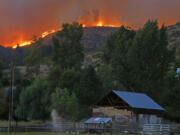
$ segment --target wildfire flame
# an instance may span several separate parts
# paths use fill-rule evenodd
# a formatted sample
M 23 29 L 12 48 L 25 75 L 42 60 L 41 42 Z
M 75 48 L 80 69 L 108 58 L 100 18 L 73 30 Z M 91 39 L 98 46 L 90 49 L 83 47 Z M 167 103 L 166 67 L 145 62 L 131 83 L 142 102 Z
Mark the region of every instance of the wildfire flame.
M 173 25 L 178 22 L 180 17 L 178 5 L 180 5 L 180 0 L 173 0 L 176 2 L 168 2 L 171 0 L 164 0 L 162 3 L 157 0 L 113 0 L 83 0 L 79 1 L 73 0 L 26 0 L 0 0 L 0 15 L 1 19 L 0 24 L 0 44 L 4 47 L 10 47 L 15 48 L 25 46 L 27 46 L 34 43 L 31 39 L 35 34 L 38 38 L 43 37 L 41 38 L 47 37 L 45 38 L 49 40 L 43 40 L 43 43 L 50 42 L 50 36 L 46 37 L 52 31 L 56 32 L 60 24 L 64 21 L 69 22 L 73 20 L 77 21 L 85 27 L 120 27 L 123 23 L 127 29 L 127 25 L 135 25 L 136 29 L 141 28 L 147 19 L 158 20 L 159 24 Z M 134 26 L 130 26 L 134 30 Z
M 107 24 L 106 24 L 102 21 L 98 21 L 96 25 L 98 27 L 120 27 L 122 25 L 118 24 L 120 25 Z
M 111 24 L 106 22 L 102 20 L 100 20 L 94 23 L 90 23 L 83 20 L 80 20 L 79 23 L 82 24 L 83 27 L 95 27 L 93 26 L 98 27 L 120 27 L 122 24 L 118 22 L 119 23 L 115 22 L 117 23 L 113 23 Z
M 99 21 L 96 26 L 102 27 L 103 26 L 103 22 L 101 21 Z
M 55 32 L 57 31 L 55 30 L 52 30 L 44 32 L 41 34 L 41 38 L 43 38 L 50 34 L 54 33 Z
M 27 46 L 32 44 L 34 42 L 31 40 L 29 41 L 19 41 L 18 44 L 12 46 L 14 47 L 11 48 L 16 49 L 18 47 L 22 47 Z M 42 35 L 38 37 L 40 38 L 43 38 L 49 35 L 50 34 L 51 34 L 57 31 L 58 30 L 49 30 L 51 31 L 46 31 L 41 34 Z
M 21 41 L 21 42 L 15 45 L 14 44 L 12 48 L 14 49 L 18 47 L 28 46 L 28 45 L 32 44 L 32 41 Z
M 82 24 L 82 27 L 94 27 L 92 26 L 101 27 L 119 27 L 122 25 L 120 24 L 108 24 L 104 22 L 101 20 L 99 21 L 93 25 L 94 24 L 89 25 L 91 24 L 82 23 L 81 21 L 78 22 Z M 30 45 L 33 43 L 33 40 L 27 40 L 29 41 L 25 40 L 26 41 L 21 40 L 16 43 L 18 44 L 13 45 L 13 47 L 11 48 L 16 49 L 18 47 L 22 47 Z M 50 34 L 54 33 L 59 30 L 61 29 L 53 30 L 55 29 L 47 31 L 46 31 L 41 34 L 38 38 L 43 38 L 49 35 Z

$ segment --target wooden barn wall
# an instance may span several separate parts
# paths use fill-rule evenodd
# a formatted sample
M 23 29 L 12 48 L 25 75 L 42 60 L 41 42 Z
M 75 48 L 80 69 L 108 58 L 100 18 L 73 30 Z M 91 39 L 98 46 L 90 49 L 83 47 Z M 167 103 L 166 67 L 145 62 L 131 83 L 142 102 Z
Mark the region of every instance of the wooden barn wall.
M 117 115 L 122 115 L 131 116 L 131 114 L 132 112 L 125 109 L 117 109 L 113 107 L 99 107 L 97 108 L 93 108 L 93 116 L 102 116 L 113 117 Z

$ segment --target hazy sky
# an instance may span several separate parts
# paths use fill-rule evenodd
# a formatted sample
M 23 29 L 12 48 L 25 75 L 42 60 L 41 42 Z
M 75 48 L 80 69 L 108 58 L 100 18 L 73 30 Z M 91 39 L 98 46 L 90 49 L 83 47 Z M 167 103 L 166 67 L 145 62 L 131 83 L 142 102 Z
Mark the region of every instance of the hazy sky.
M 33 35 L 40 35 L 42 32 L 60 27 L 62 23 L 75 21 L 82 20 L 88 24 L 92 23 L 102 17 L 106 22 L 110 24 L 114 23 L 119 24 L 117 23 L 132 25 L 139 27 L 143 25 L 147 19 L 158 19 L 160 23 L 165 23 L 166 25 L 170 25 L 174 24 L 180 20 L 180 0 L 0 0 L 0 44 L 5 45 L 11 44 L 19 40 L 27 40 L 31 39 Z

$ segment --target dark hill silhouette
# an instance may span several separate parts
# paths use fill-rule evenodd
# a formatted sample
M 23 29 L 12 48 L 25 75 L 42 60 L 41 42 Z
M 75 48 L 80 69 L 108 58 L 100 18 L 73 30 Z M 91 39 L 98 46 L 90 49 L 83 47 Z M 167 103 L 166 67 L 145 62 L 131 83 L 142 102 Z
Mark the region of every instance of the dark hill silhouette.
M 103 44 L 105 44 L 109 35 L 114 32 L 119 28 L 115 27 L 86 27 L 88 28 L 84 28 L 84 33 L 81 41 L 84 46 L 86 54 L 93 53 Z M 1 46 L 0 47 L 0 58 L 1 56 L 5 64 L 5 66 L 8 66 L 10 62 L 14 59 L 17 63 L 15 64 L 20 65 L 24 65 L 23 60 L 25 53 L 25 48 L 27 47 L 19 47 L 15 49 L 9 48 L 5 48 Z M 167 28 L 167 32 L 169 41 L 169 45 L 175 46 L 178 48 L 180 48 L 180 23 L 176 23 L 178 24 L 170 26 Z M 54 33 L 47 36 L 43 39 L 43 51 L 45 56 L 48 56 L 52 49 L 52 40 L 51 40 L 55 33 Z
M 84 34 L 81 41 L 84 46 L 85 50 L 85 52 L 92 52 L 96 51 L 98 47 L 106 42 L 107 38 L 110 34 L 118 29 L 119 28 L 111 27 L 91 27 L 87 28 L 84 28 Z M 19 47 L 15 49 L 9 48 L 11 47 L 6 48 L 2 46 L 0 46 L 0 57 L 2 57 L 3 61 L 4 62 L 6 67 L 9 65 L 12 60 L 16 61 L 16 64 L 19 65 L 24 65 L 23 60 L 25 53 L 25 48 L 28 48 L 26 47 Z M 52 38 L 56 33 L 48 35 L 44 38 L 42 43 L 43 45 L 43 51 L 45 56 L 49 55 L 45 53 L 50 53 L 52 44 Z

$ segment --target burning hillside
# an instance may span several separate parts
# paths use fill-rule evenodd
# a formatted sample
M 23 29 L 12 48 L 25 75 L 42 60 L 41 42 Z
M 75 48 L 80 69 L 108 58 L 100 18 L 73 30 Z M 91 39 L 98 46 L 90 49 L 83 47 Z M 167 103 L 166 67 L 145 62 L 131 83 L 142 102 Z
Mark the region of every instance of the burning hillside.
M 9 45 L 4 44 L 6 45 L 4 46 L 10 46 L 15 49 L 15 48 L 20 47 L 28 46 L 29 45 L 33 44 L 34 40 L 33 42 L 33 39 L 28 41 L 25 41 L 21 39 L 21 40 L 16 41 L 16 44 L 13 43 Z M 39 38 L 43 38 L 49 35 L 50 34 L 54 33 L 57 31 L 55 30 L 51 30 L 49 31 L 44 32 L 39 36 L 37 37 Z
M 32 38 L 35 34 L 38 37 L 44 37 L 60 29 L 62 23 L 66 22 L 70 23 L 74 21 L 78 21 L 80 23 L 85 27 L 100 26 L 106 26 L 115 27 L 123 25 L 136 27 L 140 27 L 149 19 L 159 19 L 160 24 L 165 23 L 166 25 L 170 25 L 174 24 L 179 21 L 180 14 L 177 14 L 180 9 L 180 0 L 171 0 L 171 2 L 168 0 L 153 0 L 149 1 L 141 0 L 110 0 L 112 1 L 104 0 L 41 0 L 6 0 L 2 0 L 0 3 L 0 19 L 1 17 L 0 26 L 0 44 L 6 47 L 10 46 L 11 47 L 23 46 L 31 44 L 33 42 Z
M 110 27 L 114 28 L 112 27 L 116 28 L 121 26 L 120 22 L 119 24 L 109 24 L 105 22 L 100 20 L 101 21 L 96 22 L 93 24 L 89 24 L 84 22 L 80 20 L 79 23 L 83 25 L 81 26 L 85 28 L 94 27 L 108 27 L 112 28 Z M 15 49 L 15 48 L 20 47 L 28 46 L 29 45 L 33 44 L 34 40 L 33 39 L 26 41 L 28 40 L 19 39 L 21 40 L 18 40 L 14 42 L 13 43 L 8 45 L 9 44 L 5 44 L 5 46 L 10 46 Z M 58 31 L 59 30 L 61 30 L 61 28 L 57 29 L 55 31 L 55 29 L 43 32 L 44 33 L 40 34 L 41 35 L 36 37 L 38 38 L 43 38 L 49 35 Z M 131 27 L 126 25 L 127 24 L 123 24 L 124 26 L 130 29 L 136 29 L 135 27 Z
M 14 42 L 11 44 L 3 44 L 6 46 L 10 46 L 15 49 L 15 48 L 20 47 L 28 46 L 29 45 L 33 44 L 34 40 L 33 42 L 33 39 L 29 40 L 18 39 L 18 40 Z M 93 26 L 98 27 L 120 27 L 120 25 L 106 24 L 103 23 L 103 21 L 100 21 L 95 24 L 97 25 L 92 25 L 82 24 L 82 25 L 84 28 L 89 27 L 95 27 Z M 36 37 L 38 38 L 43 38 L 49 35 L 58 31 L 58 29 L 56 30 L 52 29 L 54 30 L 51 30 L 44 32 L 41 34 L 39 34 L 41 35 Z
M 105 44 L 109 35 L 114 32 L 119 28 L 115 27 L 85 27 L 84 29 L 84 33 L 81 42 L 84 46 L 85 51 L 90 53 L 96 53 L 98 48 Z M 0 46 L 0 58 L 1 56 L 6 66 L 10 65 L 9 64 L 15 57 L 20 61 L 19 65 L 23 64 L 23 61 L 25 49 L 24 47 L 21 48 L 19 47 L 15 49 L 7 48 Z M 178 23 L 175 25 L 169 26 L 167 30 L 168 36 L 169 45 L 175 46 L 178 48 L 180 48 L 180 42 L 179 38 L 180 32 L 180 24 Z M 53 33 L 44 37 L 42 41 L 43 47 L 48 49 L 48 53 L 51 49 L 52 41 L 52 36 L 56 33 Z M 89 63 L 96 63 L 92 57 L 90 54 L 89 56 L 87 52 L 86 54 L 86 62 Z M 47 55 L 49 54 L 44 54 Z

